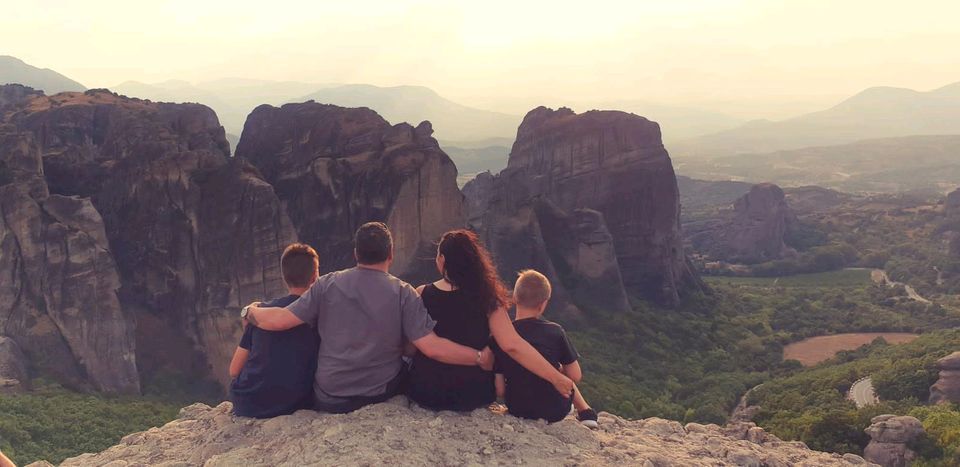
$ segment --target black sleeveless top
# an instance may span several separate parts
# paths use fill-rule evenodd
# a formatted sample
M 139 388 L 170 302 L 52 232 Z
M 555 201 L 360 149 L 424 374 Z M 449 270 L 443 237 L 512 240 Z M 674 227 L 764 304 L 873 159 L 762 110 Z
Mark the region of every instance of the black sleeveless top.
M 496 399 L 493 373 L 485 371 L 476 366 L 451 365 L 435 361 L 419 353 L 413 359 L 409 377 L 408 396 L 421 406 L 435 410 L 468 411 L 489 405 Z M 460 290 L 444 291 L 431 284 L 424 287 L 422 299 L 431 317 L 437 322 L 433 331 L 439 336 L 460 344 L 480 350 L 488 345 L 490 338 L 488 316 L 479 306 Z

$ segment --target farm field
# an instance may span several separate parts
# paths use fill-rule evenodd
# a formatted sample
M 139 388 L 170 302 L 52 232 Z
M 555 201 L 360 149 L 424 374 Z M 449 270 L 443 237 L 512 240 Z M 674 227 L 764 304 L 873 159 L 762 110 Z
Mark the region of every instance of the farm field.
M 809 338 L 784 346 L 784 360 L 796 360 L 805 366 L 813 366 L 832 357 L 841 351 L 854 350 L 873 341 L 878 337 L 882 337 L 890 344 L 900 344 L 909 342 L 917 338 L 919 334 L 905 333 L 853 333 L 819 336 Z

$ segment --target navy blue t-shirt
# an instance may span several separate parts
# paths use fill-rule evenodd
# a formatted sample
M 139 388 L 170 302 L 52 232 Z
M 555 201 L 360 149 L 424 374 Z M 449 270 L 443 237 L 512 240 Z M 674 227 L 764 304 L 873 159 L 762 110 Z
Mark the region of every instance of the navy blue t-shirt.
M 555 390 L 552 384 L 529 371 L 514 360 L 491 339 L 491 348 L 495 354 L 495 373 L 504 375 L 506 382 L 505 400 L 509 413 L 518 417 L 534 419 L 544 419 L 551 423 L 561 420 L 570 412 L 572 399 L 561 395 Z M 578 360 L 578 353 L 560 325 L 541 318 L 516 319 L 513 324 L 518 334 L 540 353 L 550 364 L 559 369 L 562 365 L 568 365 Z
M 313 398 L 313 384 L 317 363 L 319 340 L 318 332 L 308 324 L 303 324 L 285 331 L 267 331 L 252 325 L 247 326 L 239 346 L 249 351 L 249 356 L 239 375 L 231 384 L 230 394 L 236 416 L 266 418 L 293 413 L 297 410 L 311 407 Z M 263 307 L 285 307 L 298 299 L 295 294 L 263 303 Z

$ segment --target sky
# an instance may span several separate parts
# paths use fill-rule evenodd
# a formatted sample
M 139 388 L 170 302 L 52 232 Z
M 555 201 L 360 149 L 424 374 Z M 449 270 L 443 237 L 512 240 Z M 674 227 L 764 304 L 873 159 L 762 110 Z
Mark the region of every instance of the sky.
M 54 69 L 90 87 L 107 87 L 129 80 L 152 82 L 177 79 L 195 82 L 230 77 L 334 83 L 406 84 L 427 86 L 460 103 L 494 110 L 521 112 L 542 100 L 595 101 L 636 100 L 709 109 L 743 117 L 781 117 L 794 112 L 815 110 L 866 88 L 881 85 L 927 90 L 960 81 L 960 0 L 712 0 L 554 1 L 496 0 L 475 1 L 165 0 L 33 0 L 24 2 L 4 2 L 0 19 L 0 54 L 13 55 L 33 65 Z

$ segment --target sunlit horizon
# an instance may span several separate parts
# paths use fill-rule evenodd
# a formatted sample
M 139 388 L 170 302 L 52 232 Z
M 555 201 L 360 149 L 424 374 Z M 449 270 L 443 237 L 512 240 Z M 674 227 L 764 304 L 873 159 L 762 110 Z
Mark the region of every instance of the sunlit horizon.
M 462 104 L 518 114 L 538 103 L 591 103 L 633 100 L 706 109 L 746 118 L 777 118 L 818 109 L 871 86 L 897 86 L 925 91 L 960 81 L 960 30 L 954 24 L 960 13 L 958 2 L 938 1 L 882 4 L 860 0 L 846 2 L 741 0 L 657 2 L 486 2 L 482 4 L 431 1 L 330 3 L 283 0 L 273 2 L 175 1 L 145 7 L 112 0 L 85 2 L 81 9 L 71 2 L 58 0 L 10 4 L 0 22 L 1 54 L 13 55 L 37 67 L 53 69 L 90 87 L 111 87 L 129 80 L 151 83 L 173 80 L 199 82 L 229 77 L 322 83 L 366 83 L 381 86 L 424 85 Z

